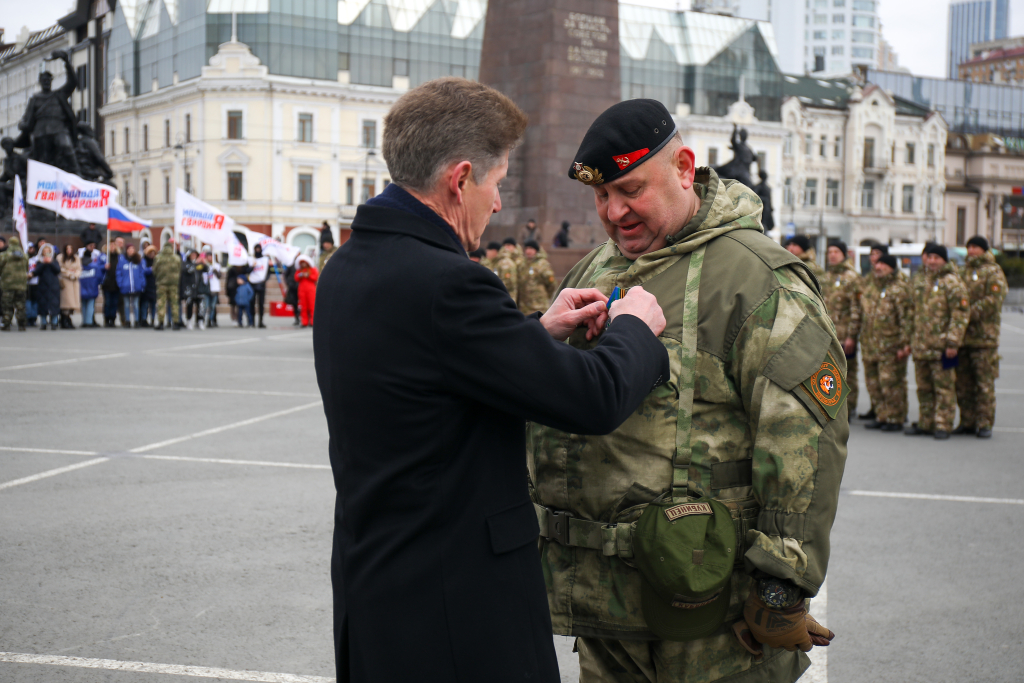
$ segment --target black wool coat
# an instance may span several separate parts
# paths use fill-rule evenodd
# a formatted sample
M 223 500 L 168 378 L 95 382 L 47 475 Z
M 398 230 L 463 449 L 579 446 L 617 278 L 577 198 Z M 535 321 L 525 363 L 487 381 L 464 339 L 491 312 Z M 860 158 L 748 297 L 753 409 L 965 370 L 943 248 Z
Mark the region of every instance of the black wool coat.
M 348 240 L 319 279 L 314 334 L 315 365 L 329 430 L 329 452 L 337 492 L 332 569 L 338 683 L 559 681 L 537 544 L 539 528 L 528 492 L 525 456 L 525 420 L 532 420 L 574 433 L 606 434 L 621 424 L 668 371 L 668 354 L 648 328 L 634 316 L 619 316 L 593 350 L 581 351 L 552 339 L 536 318 L 523 317 L 494 273 L 469 260 L 450 234 L 434 223 L 400 209 L 360 206 Z

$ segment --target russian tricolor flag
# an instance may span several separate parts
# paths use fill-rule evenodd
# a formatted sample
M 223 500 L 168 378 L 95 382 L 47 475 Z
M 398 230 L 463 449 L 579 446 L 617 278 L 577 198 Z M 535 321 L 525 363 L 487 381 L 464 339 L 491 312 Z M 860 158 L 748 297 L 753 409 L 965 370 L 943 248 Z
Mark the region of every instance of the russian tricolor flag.
M 122 207 L 112 203 L 108 208 L 108 218 L 107 229 L 118 232 L 136 232 L 151 227 L 152 221 L 145 220 L 138 217 Z

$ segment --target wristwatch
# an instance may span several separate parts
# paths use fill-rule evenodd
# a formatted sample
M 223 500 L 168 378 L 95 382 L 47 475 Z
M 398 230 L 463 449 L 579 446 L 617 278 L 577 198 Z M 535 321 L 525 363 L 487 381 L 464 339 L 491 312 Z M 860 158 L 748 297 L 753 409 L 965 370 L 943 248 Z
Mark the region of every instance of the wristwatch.
M 778 610 L 790 608 L 801 602 L 804 598 L 803 591 L 791 582 L 787 580 L 772 577 L 759 580 L 757 589 L 759 598 L 769 607 Z

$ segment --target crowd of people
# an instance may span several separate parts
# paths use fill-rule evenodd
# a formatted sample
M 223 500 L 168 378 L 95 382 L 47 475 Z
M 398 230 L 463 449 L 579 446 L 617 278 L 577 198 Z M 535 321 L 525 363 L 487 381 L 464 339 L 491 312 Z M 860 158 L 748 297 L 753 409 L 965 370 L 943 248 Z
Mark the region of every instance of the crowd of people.
M 546 311 L 557 286 L 555 276 L 546 254 L 533 236 L 528 236 L 520 249 L 515 238 L 509 237 L 502 242 L 492 241 L 483 249 L 478 249 L 470 253 L 470 258 L 491 270 L 500 278 L 514 301 L 525 315 Z M 535 235 L 537 225 L 531 220 L 527 225 L 527 230 Z
M 293 308 L 295 326 L 310 327 L 314 320 L 316 281 L 325 263 L 336 251 L 329 230 L 321 236 L 319 260 L 313 253 L 302 253 L 286 268 L 264 255 L 258 244 L 245 264 L 225 266 L 209 246 L 186 250 L 170 239 L 159 249 L 145 240 L 137 247 L 119 235 L 98 249 L 102 236 L 92 225 L 81 234 L 85 246 L 76 249 L 69 243 L 59 250 L 43 236 L 25 246 L 18 237 L 0 238 L 0 309 L 3 315 L 0 331 L 23 330 L 38 326 L 39 330 L 76 329 L 72 316 L 81 313 L 80 328 L 112 327 L 166 329 L 201 329 L 218 326 L 217 308 L 223 293 L 229 305 L 231 323 L 236 326 L 265 328 L 266 290 L 269 279 L 278 279 L 286 289 L 285 302 Z
M 857 364 L 863 361 L 865 382 L 872 408 L 859 418 L 869 420 L 865 428 L 916 436 L 927 435 L 943 441 L 956 433 L 991 438 L 996 409 L 995 382 L 998 376 L 998 353 L 1002 305 L 1007 293 L 1007 280 L 983 236 L 968 239 L 966 263 L 958 269 L 944 245 L 929 243 L 923 248 L 922 265 L 909 279 L 885 244 L 873 244 L 870 251 L 871 272 L 860 276 L 849 258 L 848 247 L 840 240 L 828 244 L 827 272 L 817 264 L 815 251 L 807 237 L 798 235 L 788 240 L 786 247 L 807 264 L 821 284 L 828 311 L 846 353 L 851 420 L 857 406 Z M 913 358 L 919 408 L 919 419 L 904 429 L 908 411 L 907 358 Z M 958 406 L 960 413 L 960 424 L 953 428 Z

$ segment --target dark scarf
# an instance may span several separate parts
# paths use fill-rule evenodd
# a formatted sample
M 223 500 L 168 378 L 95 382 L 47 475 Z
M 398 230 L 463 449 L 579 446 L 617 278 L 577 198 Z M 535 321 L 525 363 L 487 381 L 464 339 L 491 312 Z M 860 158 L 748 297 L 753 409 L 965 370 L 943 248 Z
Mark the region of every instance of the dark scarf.
M 458 247 L 461 253 L 466 254 L 465 250 L 453 228 L 435 212 L 420 201 L 394 183 L 390 183 L 382 193 L 367 201 L 365 205 L 400 210 L 415 215 L 439 227 L 447 233 Z

